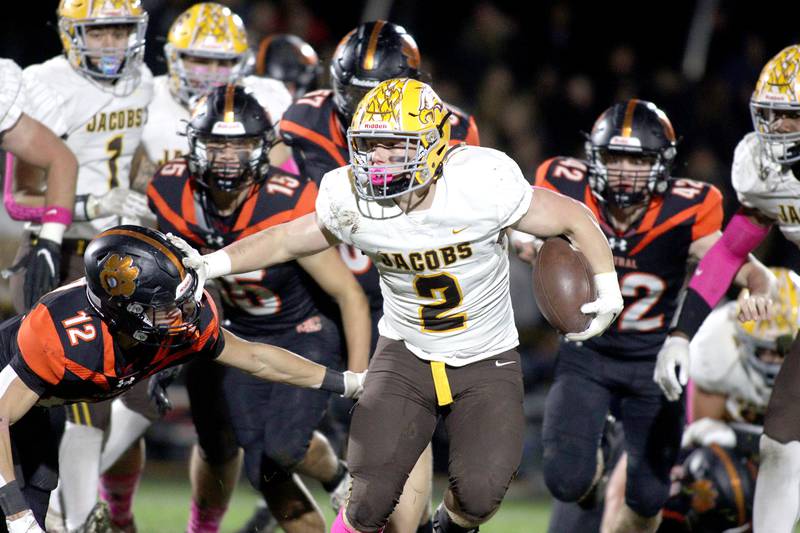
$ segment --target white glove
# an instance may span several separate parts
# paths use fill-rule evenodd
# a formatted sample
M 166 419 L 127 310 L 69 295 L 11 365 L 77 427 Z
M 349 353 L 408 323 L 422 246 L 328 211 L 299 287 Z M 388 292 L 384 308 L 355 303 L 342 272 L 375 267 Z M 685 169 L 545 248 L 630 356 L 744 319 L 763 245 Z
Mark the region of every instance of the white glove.
M 653 378 L 662 390 L 669 401 L 675 401 L 679 399 L 683 388 L 688 382 L 689 358 L 689 340 L 679 336 L 668 336 L 658 354 Z M 676 378 L 676 367 L 679 367 L 679 374 Z
M 583 341 L 601 334 L 607 329 L 622 310 L 624 305 L 617 278 L 616 271 L 594 275 L 594 281 L 598 296 L 595 301 L 584 304 L 581 308 L 581 312 L 585 314 L 595 314 L 587 329 L 578 333 L 568 333 L 564 336 L 570 341 Z
M 37 523 L 32 511 L 28 510 L 19 517 L 13 520 L 6 519 L 6 526 L 9 533 L 45 533 Z
M 89 195 L 86 201 L 86 209 L 87 217 L 91 219 L 113 215 L 130 218 L 153 217 L 149 208 L 146 196 L 143 194 L 128 188 L 114 187 L 101 196 Z
M 364 382 L 367 374 L 367 370 L 360 372 L 344 371 L 343 373 L 344 377 L 345 391 L 342 396 L 346 398 L 358 399 L 362 393 L 364 388 Z
M 194 248 L 182 238 L 168 232 L 166 236 L 169 241 L 184 254 L 183 263 L 185 267 L 193 269 L 197 273 L 198 279 L 198 286 L 195 299 L 199 302 L 206 280 L 229 274 L 231 270 L 231 265 L 230 258 L 224 250 L 218 250 L 210 254 L 202 255 Z
M 720 420 L 705 417 L 693 422 L 685 428 L 682 438 L 681 447 L 698 446 L 708 446 L 712 444 L 717 444 L 721 446 L 733 448 L 736 445 L 737 439 L 735 432 L 729 425 Z

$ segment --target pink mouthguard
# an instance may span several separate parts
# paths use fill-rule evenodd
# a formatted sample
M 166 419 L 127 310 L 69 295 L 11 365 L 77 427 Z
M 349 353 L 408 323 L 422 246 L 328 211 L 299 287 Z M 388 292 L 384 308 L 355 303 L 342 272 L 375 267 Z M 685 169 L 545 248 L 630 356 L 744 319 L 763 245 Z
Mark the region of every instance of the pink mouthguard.
M 386 169 L 381 167 L 377 167 L 372 170 L 369 174 L 369 178 L 372 185 L 376 185 L 381 186 L 390 183 L 395 178 L 394 174 L 386 173 Z

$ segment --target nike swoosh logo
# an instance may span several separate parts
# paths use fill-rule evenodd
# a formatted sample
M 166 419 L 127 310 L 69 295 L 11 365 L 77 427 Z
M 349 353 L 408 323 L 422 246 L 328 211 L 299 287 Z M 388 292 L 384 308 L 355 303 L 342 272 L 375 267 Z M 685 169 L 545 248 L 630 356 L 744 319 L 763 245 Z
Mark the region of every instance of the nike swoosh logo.
M 703 271 L 703 270 L 698 268 L 695 272 L 695 275 L 698 276 L 702 275 Z
M 509 365 L 515 363 L 515 361 L 507 361 L 503 362 L 496 360 L 495 363 L 497 367 L 500 367 Z
M 49 251 L 45 250 L 40 250 L 37 252 L 37 256 L 43 256 L 46 262 L 51 274 L 51 276 L 55 276 L 55 268 L 53 260 L 51 255 Z
M 455 234 L 457 234 L 465 230 L 471 226 L 465 226 L 465 227 L 458 229 L 452 229 L 452 233 Z

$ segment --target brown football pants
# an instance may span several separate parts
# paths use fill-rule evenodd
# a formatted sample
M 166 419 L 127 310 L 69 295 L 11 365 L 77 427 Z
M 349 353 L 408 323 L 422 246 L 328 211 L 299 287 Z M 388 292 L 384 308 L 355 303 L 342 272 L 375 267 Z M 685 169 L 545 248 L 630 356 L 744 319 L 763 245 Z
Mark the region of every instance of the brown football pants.
M 792 441 L 800 441 L 800 335 L 792 344 L 788 354 L 786 355 L 776 379 L 765 416 L 764 433 L 778 442 L 785 443 Z
M 519 354 L 513 350 L 461 367 L 445 367 L 453 402 L 443 406 L 438 405 L 431 363 L 418 358 L 400 342 L 381 337 L 369 367 L 363 394 L 355 406 L 351 425 L 347 458 L 353 482 L 346 510 L 347 519 L 358 531 L 373 532 L 383 526 L 397 503 L 408 475 L 423 450 L 430 441 L 440 415 L 449 438 L 449 487 L 458 513 L 474 522 L 483 522 L 497 510 L 521 461 L 524 428 L 522 375 Z M 440 377 L 438 381 L 440 397 L 444 397 Z

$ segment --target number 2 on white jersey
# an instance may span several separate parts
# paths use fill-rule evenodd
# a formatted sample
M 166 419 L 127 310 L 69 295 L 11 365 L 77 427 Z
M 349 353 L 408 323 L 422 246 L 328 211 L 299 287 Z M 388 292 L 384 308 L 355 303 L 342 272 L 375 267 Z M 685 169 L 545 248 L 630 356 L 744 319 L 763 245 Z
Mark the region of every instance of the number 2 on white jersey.
M 422 275 L 415 276 L 413 283 L 414 289 L 419 297 L 438 300 L 434 303 L 420 305 L 418 311 L 421 323 L 421 328 L 424 332 L 435 333 L 441 333 L 461 330 L 467 327 L 467 313 L 445 314 L 451 310 L 461 305 L 463 296 L 458 279 L 447 272 L 428 276 Z

